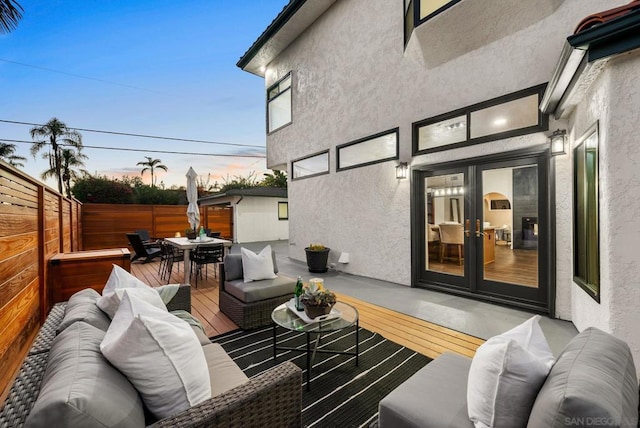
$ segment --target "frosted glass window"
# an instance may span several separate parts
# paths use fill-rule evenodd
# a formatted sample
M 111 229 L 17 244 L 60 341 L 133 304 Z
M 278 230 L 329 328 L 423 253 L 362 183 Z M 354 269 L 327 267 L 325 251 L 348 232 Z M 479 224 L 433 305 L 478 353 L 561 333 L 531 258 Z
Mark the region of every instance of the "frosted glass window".
M 292 108 L 291 85 L 291 74 L 288 74 L 287 76 L 267 90 L 268 102 L 267 106 L 268 116 L 268 132 L 274 131 L 292 122 Z
M 303 158 L 292 162 L 292 179 L 297 179 L 324 174 L 329 173 L 329 152 L 327 151 L 322 153 Z
M 278 202 L 278 219 L 281 220 L 288 220 L 288 202 Z
M 521 129 L 538 125 L 539 120 L 538 109 L 538 94 L 534 94 L 529 96 L 476 111 L 471 113 L 471 127 L 470 138 L 476 138 Z
M 337 169 L 340 170 L 382 162 L 394 159 L 398 159 L 398 129 L 394 129 L 376 135 L 342 145 L 337 147 Z
M 451 2 L 450 0 L 419 0 L 420 8 L 420 18 L 421 20 L 425 18 L 439 9 L 444 6 Z
M 441 146 L 458 143 L 466 141 L 467 125 L 467 120 L 466 115 L 448 119 L 424 126 L 418 127 L 418 150 L 430 149 Z
M 539 108 L 540 100 L 546 85 L 539 85 L 446 113 L 412 123 L 413 155 L 439 151 L 497 140 L 548 130 L 548 116 L 540 114 Z

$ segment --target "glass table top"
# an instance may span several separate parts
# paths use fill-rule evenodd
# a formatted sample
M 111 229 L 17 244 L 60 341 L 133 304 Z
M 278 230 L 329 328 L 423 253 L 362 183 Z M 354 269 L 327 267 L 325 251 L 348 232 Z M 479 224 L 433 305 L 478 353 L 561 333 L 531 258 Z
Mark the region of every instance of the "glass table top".
M 358 312 L 356 308 L 346 303 L 337 301 L 331 311 L 339 316 L 322 321 L 305 322 L 298 314 L 297 311 L 288 308 L 286 303 L 282 304 L 274 309 L 272 313 L 272 320 L 278 325 L 284 328 L 294 331 L 311 332 L 320 333 L 336 331 L 352 326 L 358 321 Z

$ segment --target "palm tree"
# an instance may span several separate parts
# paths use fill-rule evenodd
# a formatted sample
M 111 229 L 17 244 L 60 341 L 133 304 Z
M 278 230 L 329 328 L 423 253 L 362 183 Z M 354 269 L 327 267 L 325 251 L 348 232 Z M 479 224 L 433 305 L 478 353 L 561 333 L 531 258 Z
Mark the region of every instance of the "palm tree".
M 88 158 L 80 150 L 76 150 L 69 148 L 65 148 L 61 150 L 61 161 L 62 177 L 65 190 L 67 197 L 72 198 L 71 189 L 71 181 L 74 181 L 83 176 L 89 175 L 88 171 L 82 168 L 85 166 L 83 160 Z M 46 179 L 55 176 L 56 172 L 52 167 L 50 169 L 42 173 L 41 178 Z
M 34 127 L 29 131 L 34 142 L 31 148 L 31 153 L 34 158 L 36 154 L 46 146 L 50 145 L 48 153 L 43 154 L 43 158 L 49 159 L 50 168 L 45 174 L 49 171 L 48 177 L 55 177 L 58 183 L 58 192 L 63 193 L 62 160 L 62 150 L 63 146 L 73 147 L 79 151 L 82 149 L 82 137 L 80 133 L 67 127 L 67 125 L 54 117 L 44 125 Z M 35 141 L 39 138 L 43 140 Z
M 14 0 L 0 0 L 0 33 L 6 34 L 10 32 L 16 28 L 19 21 L 22 17 L 21 11 L 25 10 Z
M 0 142 L 0 159 L 3 159 L 11 165 L 15 167 L 24 167 L 24 164 L 21 162 L 25 162 L 28 160 L 21 156 L 15 155 L 16 145 L 13 144 L 3 143 Z
M 161 164 L 161 159 L 152 159 L 151 157 L 145 156 L 148 161 L 142 161 L 137 163 L 138 166 L 145 166 L 141 171 L 141 176 L 144 176 L 145 171 L 149 170 L 151 174 L 151 186 L 155 188 L 154 169 L 161 169 L 165 171 L 165 172 L 169 169 L 165 165 Z

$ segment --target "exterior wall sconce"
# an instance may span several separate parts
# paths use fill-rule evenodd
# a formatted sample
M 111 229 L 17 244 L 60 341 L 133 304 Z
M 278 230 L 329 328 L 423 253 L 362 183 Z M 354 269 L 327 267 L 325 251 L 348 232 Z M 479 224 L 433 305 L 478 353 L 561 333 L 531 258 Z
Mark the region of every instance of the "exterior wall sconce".
M 566 154 L 566 130 L 556 129 L 549 138 L 551 155 L 553 156 Z
M 408 163 L 406 162 L 400 162 L 396 167 L 396 178 L 399 179 L 405 179 L 407 178 L 408 170 Z

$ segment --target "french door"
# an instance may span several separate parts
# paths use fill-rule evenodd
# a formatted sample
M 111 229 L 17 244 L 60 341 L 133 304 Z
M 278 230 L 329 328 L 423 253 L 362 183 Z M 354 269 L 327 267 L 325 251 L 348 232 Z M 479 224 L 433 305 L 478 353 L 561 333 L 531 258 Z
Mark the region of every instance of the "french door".
M 414 224 L 413 233 L 415 286 L 440 289 L 472 297 L 500 302 L 544 312 L 549 311 L 549 232 L 547 186 L 547 154 L 505 160 L 485 159 L 459 164 L 430 167 L 414 173 Z

